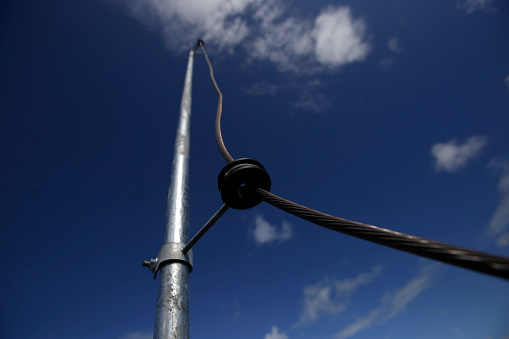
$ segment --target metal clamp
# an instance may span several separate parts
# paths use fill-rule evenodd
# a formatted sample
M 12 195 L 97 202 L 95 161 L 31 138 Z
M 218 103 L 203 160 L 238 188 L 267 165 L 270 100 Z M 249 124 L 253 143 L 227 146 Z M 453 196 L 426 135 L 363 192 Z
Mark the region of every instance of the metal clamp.
M 165 243 L 161 248 L 158 254 L 156 259 L 152 259 L 143 261 L 143 266 L 148 268 L 149 271 L 154 272 L 154 279 L 156 279 L 157 273 L 162 265 L 174 262 L 178 262 L 182 263 L 187 264 L 189 268 L 189 272 L 191 272 L 193 268 L 193 257 L 192 250 L 190 250 L 185 254 L 181 251 L 185 244 L 178 243 Z

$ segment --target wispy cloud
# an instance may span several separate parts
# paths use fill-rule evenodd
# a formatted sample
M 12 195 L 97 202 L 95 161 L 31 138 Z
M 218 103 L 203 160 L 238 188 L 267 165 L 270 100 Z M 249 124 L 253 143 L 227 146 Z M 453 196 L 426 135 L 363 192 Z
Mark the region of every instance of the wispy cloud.
M 509 232 L 506 231 L 509 225 L 509 161 L 498 159 L 491 162 L 489 166 L 501 171 L 502 173 L 497 186 L 499 192 L 502 196 L 500 202 L 493 215 L 489 227 L 490 234 L 497 236 L 497 240 L 496 242 L 498 246 L 505 246 L 509 245 Z
M 380 63 L 381 67 L 386 71 L 390 70 L 391 67 L 393 63 L 393 60 L 390 58 L 385 58 L 380 61 Z
M 368 272 L 362 273 L 353 279 L 331 280 L 327 278 L 311 286 L 305 287 L 303 291 L 304 297 L 303 304 L 303 309 L 300 318 L 300 322 L 295 326 L 305 325 L 318 320 L 321 316 L 326 315 L 332 316 L 342 312 L 346 309 L 350 298 L 359 287 L 368 284 L 373 281 L 375 277 L 379 275 L 382 270 L 382 266 L 376 266 Z
M 293 80 L 277 84 L 265 81 L 244 86 L 243 89 L 247 94 L 259 96 L 267 95 L 272 96 L 280 94 L 287 102 L 290 105 L 301 110 L 317 113 L 325 112 L 332 104 L 331 100 L 328 96 L 323 94 L 322 90 L 324 83 L 318 80 L 304 81 L 301 79 L 297 81 Z
M 249 57 L 256 60 L 265 60 L 273 62 L 280 71 L 291 71 L 299 73 L 303 72 L 307 73 L 306 69 L 302 69 L 302 66 L 310 61 L 314 51 L 314 47 L 313 40 L 310 35 L 312 27 L 312 23 L 308 20 L 285 16 L 285 4 L 281 1 L 262 1 L 254 16 L 258 24 L 257 30 L 253 32 L 253 38 L 252 42 L 246 45 Z
M 387 294 L 383 297 L 379 306 L 369 312 L 365 316 L 358 318 L 355 322 L 338 332 L 335 337 L 337 339 L 345 339 L 355 335 L 360 332 L 377 324 L 381 325 L 392 319 L 401 313 L 406 309 L 407 305 L 424 291 L 431 286 L 436 265 L 432 264 L 422 268 L 417 276 L 411 280 L 404 286 L 395 292 Z
M 444 171 L 452 173 L 466 166 L 469 161 L 477 157 L 487 142 L 486 138 L 481 136 L 472 136 L 466 140 L 466 142 L 462 144 L 458 144 L 457 140 L 452 140 L 446 143 L 438 143 L 432 146 L 431 153 L 435 160 L 435 169 L 438 171 Z
M 303 292 L 304 296 L 304 305 L 300 320 L 300 324 L 307 324 L 316 321 L 321 315 L 335 315 L 345 310 L 347 306 L 345 300 L 335 300 L 334 291 L 334 282 L 326 280 L 305 288 Z
M 345 279 L 336 281 L 335 286 L 336 291 L 338 295 L 345 296 L 350 296 L 361 286 L 366 285 L 372 282 L 382 271 L 382 267 L 383 266 L 379 265 L 372 268 L 371 271 L 359 274 L 358 276 L 352 279 Z
M 508 91 L 509 91 L 509 75 L 504 79 L 504 83 Z
M 396 37 L 391 37 L 388 41 L 387 45 L 390 51 L 391 50 L 393 52 L 398 53 L 402 51 L 402 49 L 398 38 Z
M 187 39 L 194 43 L 198 38 L 202 38 L 206 41 L 213 41 L 216 46 L 221 49 L 225 48 L 229 50 L 243 41 L 250 32 L 246 21 L 242 18 L 242 14 L 257 1 L 253 0 L 221 0 L 213 1 L 191 0 L 164 1 L 156 0 L 118 0 L 126 3 L 132 15 L 146 24 L 160 30 L 168 47 L 176 50 L 185 48 Z
M 273 325 L 271 333 L 266 334 L 264 338 L 265 339 L 288 339 L 288 336 L 283 332 L 280 333 L 278 327 L 274 326 Z
M 505 246 L 509 245 L 509 232 L 507 232 L 498 237 L 498 238 L 496 242 L 497 245 L 501 247 L 505 247 Z
M 241 317 L 242 313 L 242 311 L 240 305 L 237 301 L 235 301 L 229 304 L 222 304 L 221 303 L 220 308 L 225 310 L 229 312 L 231 312 L 233 320 L 236 321 Z
M 490 229 L 494 234 L 498 234 L 502 232 L 506 227 L 509 223 L 509 193 L 505 192 L 498 206 L 491 220 L 490 225 Z M 501 180 L 505 180 L 509 179 L 509 175 L 506 174 Z
M 251 95 L 260 96 L 268 95 L 273 96 L 277 94 L 282 88 L 282 87 L 275 84 L 266 82 L 267 81 L 261 81 L 263 82 L 255 83 L 251 84 L 247 86 L 244 86 L 243 89 L 246 93 Z
M 309 91 L 307 92 L 302 92 L 297 101 L 293 102 L 293 106 L 301 109 L 307 111 L 318 113 L 326 111 L 332 104 L 331 100 L 326 96 L 320 93 L 314 93 Z
M 119 338 L 120 339 L 152 339 L 153 337 L 153 333 L 151 332 L 134 331 L 129 333 Z
M 454 327 L 450 329 L 451 333 L 454 334 L 455 337 L 461 337 L 461 329 L 457 327 Z
M 253 234 L 255 241 L 259 244 L 265 244 L 270 243 L 276 241 L 283 242 L 289 240 L 293 235 L 293 231 L 292 226 L 289 222 L 283 221 L 282 225 L 280 228 L 270 223 L 266 220 L 260 215 L 257 215 L 255 219 L 255 227 L 253 230 Z
M 363 61 L 371 50 L 367 38 L 367 26 L 362 18 L 354 18 L 349 7 L 343 6 L 339 7 L 331 6 L 323 9 L 315 18 L 290 16 L 290 6 L 282 0 L 217 0 L 213 1 L 191 0 L 170 1 L 150 0 L 117 0 L 125 3 L 133 16 L 151 27 L 160 30 L 168 47 L 173 50 L 181 50 L 186 48 L 186 41 L 193 43 L 200 37 L 217 51 L 222 50 L 232 53 L 239 48 L 247 52 L 249 59 L 272 61 L 280 71 L 289 71 L 308 74 L 337 68 L 353 62 Z
M 457 8 L 463 10 L 468 14 L 470 14 L 477 10 L 486 11 L 493 11 L 495 10 L 492 4 L 494 0 L 458 0 L 457 3 Z
M 387 43 L 387 47 L 391 52 L 396 53 L 400 53 L 402 50 L 401 44 L 398 38 L 394 36 L 388 39 Z M 388 72 L 391 68 L 394 62 L 393 58 L 389 57 L 388 57 L 381 59 L 380 64 L 383 70 Z
M 247 45 L 249 55 L 254 59 L 272 61 L 280 71 L 291 71 L 297 73 L 311 74 L 328 69 L 333 69 L 354 62 L 364 60 L 369 52 L 370 47 L 366 39 L 367 26 L 362 19 L 355 19 L 348 7 L 329 7 L 325 9 L 313 20 L 285 16 L 285 5 L 282 1 L 274 0 L 272 1 L 263 1 L 253 17 L 259 21 L 259 28 L 253 33 L 254 39 L 252 43 Z

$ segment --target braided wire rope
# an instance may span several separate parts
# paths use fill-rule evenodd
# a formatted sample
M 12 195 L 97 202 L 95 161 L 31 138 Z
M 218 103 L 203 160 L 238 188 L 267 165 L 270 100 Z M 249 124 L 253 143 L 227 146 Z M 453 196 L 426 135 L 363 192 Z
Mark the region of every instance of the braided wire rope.
M 509 258 L 503 257 L 448 244 L 398 232 L 333 216 L 292 202 L 260 188 L 256 188 L 256 193 L 262 200 L 283 211 L 325 228 L 371 242 L 431 259 L 509 280 Z M 202 44 L 199 44 L 209 67 L 211 80 L 219 97 L 215 125 L 216 141 L 221 154 L 226 161 L 231 164 L 234 160 L 227 150 L 222 137 L 221 128 L 221 122 L 223 97 L 214 77 L 213 68 Z
M 205 50 L 203 43 L 199 44 L 199 45 L 208 65 L 210 73 L 210 77 L 214 87 L 218 95 L 218 101 L 216 117 L 215 122 L 215 128 L 216 142 L 220 152 L 225 160 L 229 163 L 234 161 L 233 157 L 231 156 L 226 148 L 222 137 L 221 126 L 222 108 L 223 100 L 223 96 L 219 88 L 215 79 L 212 65 Z
M 328 229 L 361 239 L 435 260 L 503 278 L 509 280 L 509 258 L 502 257 L 486 253 L 431 240 L 386 229 L 349 220 L 327 214 L 298 204 L 280 197 L 262 189 L 258 188 L 256 192 L 258 196 L 271 205 L 288 213 Z

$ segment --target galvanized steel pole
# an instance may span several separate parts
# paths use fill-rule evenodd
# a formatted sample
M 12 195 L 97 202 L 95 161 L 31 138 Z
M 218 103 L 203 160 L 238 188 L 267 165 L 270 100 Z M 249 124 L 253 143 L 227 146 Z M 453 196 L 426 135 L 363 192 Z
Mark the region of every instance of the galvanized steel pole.
M 176 137 L 171 180 L 167 203 L 166 224 L 164 242 L 177 244 L 183 248 L 188 240 L 189 221 L 188 216 L 188 170 L 190 143 L 191 91 L 193 67 L 194 49 L 192 49 L 189 54 L 183 94 L 181 102 L 180 117 Z M 154 332 L 154 339 L 189 339 L 189 278 L 190 268 L 185 262 L 171 262 L 162 266 L 159 272 L 159 284 Z

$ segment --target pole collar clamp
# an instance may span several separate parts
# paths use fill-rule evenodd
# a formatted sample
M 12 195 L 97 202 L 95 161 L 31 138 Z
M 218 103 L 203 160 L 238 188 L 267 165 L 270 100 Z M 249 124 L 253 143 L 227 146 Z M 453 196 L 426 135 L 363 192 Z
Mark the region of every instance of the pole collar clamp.
M 161 266 L 167 264 L 177 262 L 183 263 L 188 265 L 190 273 L 193 268 L 193 254 L 191 249 L 185 255 L 182 251 L 182 248 L 186 245 L 181 243 L 165 243 L 161 248 L 158 254 L 156 259 L 152 259 L 143 261 L 143 266 L 148 268 L 148 270 L 154 273 L 154 279 L 156 279 L 157 273 Z

